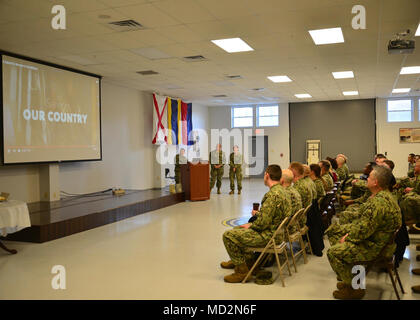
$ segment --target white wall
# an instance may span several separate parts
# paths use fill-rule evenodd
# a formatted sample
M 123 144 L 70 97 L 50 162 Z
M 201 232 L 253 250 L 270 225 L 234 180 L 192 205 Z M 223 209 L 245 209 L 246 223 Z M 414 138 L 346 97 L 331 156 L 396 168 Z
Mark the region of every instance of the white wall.
M 288 103 L 281 103 L 279 106 L 279 127 L 266 127 L 260 129 L 264 129 L 264 135 L 268 136 L 268 164 L 278 164 L 283 168 L 288 168 L 290 160 L 289 135 L 289 114 Z M 209 107 L 210 124 L 210 129 L 221 129 L 225 128 L 231 130 L 231 106 L 224 106 L 222 107 Z M 215 147 L 215 143 L 209 143 L 209 147 L 212 151 Z M 226 157 L 230 154 L 231 150 L 226 150 L 223 145 L 223 149 L 226 153 Z M 225 176 L 228 176 L 228 171 L 225 167 Z M 254 125 L 254 134 L 256 129 Z
M 414 114 L 413 115 L 414 122 L 393 122 L 391 123 L 387 122 L 387 99 L 380 98 L 376 99 L 376 114 L 377 148 L 377 153 L 386 153 L 388 158 L 395 162 L 394 176 L 398 177 L 407 176 L 408 166 L 407 158 L 409 153 L 420 154 L 420 143 L 399 143 L 399 128 L 420 128 L 419 113 L 419 101 L 420 97 L 410 97 L 413 101 Z

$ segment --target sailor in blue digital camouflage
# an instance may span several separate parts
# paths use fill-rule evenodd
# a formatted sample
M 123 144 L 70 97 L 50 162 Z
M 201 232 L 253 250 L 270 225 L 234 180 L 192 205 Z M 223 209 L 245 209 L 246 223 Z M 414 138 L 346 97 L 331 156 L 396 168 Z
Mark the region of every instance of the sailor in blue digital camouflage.
M 280 166 L 276 165 L 269 165 L 264 174 L 264 184 L 271 189 L 266 194 L 263 199 L 260 210 L 255 221 L 227 231 L 223 234 L 223 241 L 228 254 L 230 258 L 230 261 L 220 263 L 222 268 L 234 269 L 234 273 L 224 277 L 224 281 L 232 283 L 237 283 L 242 281 L 248 273 L 252 263 L 252 252 L 247 252 L 245 247 L 264 247 L 271 238 L 274 232 L 279 226 L 281 222 L 291 214 L 291 203 L 284 188 L 279 184 L 282 173 Z
M 235 145 L 233 148 L 233 152 L 230 154 L 230 158 L 229 167 L 230 165 L 229 174 L 231 192 L 228 194 L 234 194 L 235 186 L 235 179 L 236 177 L 237 184 L 238 194 L 241 194 L 242 186 L 242 168 L 243 158 L 241 154 L 240 152 L 239 154 L 239 147 Z
M 187 159 L 185 156 L 185 149 L 183 148 L 181 148 L 179 154 L 176 155 L 174 160 L 175 164 L 175 183 L 178 184 L 181 182 L 180 176 L 180 172 L 181 164 L 187 164 Z
M 338 290 L 333 292 L 333 296 L 338 299 L 361 299 L 365 293 L 365 289 L 356 289 L 352 288 L 352 278 L 353 280 L 352 268 L 354 264 L 363 261 L 369 261 L 377 257 L 381 251 L 386 245 L 385 256 L 391 257 L 395 250 L 396 244 L 388 245 L 401 226 L 401 212 L 399 207 L 391 193 L 388 189 L 392 178 L 391 170 L 387 168 L 377 166 L 370 174 L 368 180 L 368 187 L 372 194 L 368 201 L 360 207 L 360 211 L 359 218 L 348 224 L 341 225 L 341 234 L 334 234 L 335 240 L 329 239 L 332 245 L 327 254 L 331 266 L 340 281 L 337 285 Z
M 223 175 L 224 173 L 224 164 L 226 163 L 226 159 L 225 154 L 222 150 L 222 146 L 223 145 L 219 144 L 216 146 L 216 150 L 214 150 L 210 153 L 209 158 L 210 163 L 211 167 L 210 178 L 210 191 L 211 191 L 215 184 L 217 179 L 217 193 L 219 194 L 221 193 L 220 189 L 221 189 Z

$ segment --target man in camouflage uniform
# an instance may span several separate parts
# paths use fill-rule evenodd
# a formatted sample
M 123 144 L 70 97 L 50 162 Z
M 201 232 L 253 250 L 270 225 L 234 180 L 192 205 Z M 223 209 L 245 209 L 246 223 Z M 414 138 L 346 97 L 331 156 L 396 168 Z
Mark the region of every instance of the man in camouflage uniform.
M 318 197 L 317 192 L 317 188 L 314 181 L 312 180 L 310 176 L 311 172 L 310 167 L 307 165 L 305 164 L 303 165 L 304 169 L 304 180 L 307 184 L 308 186 L 311 190 L 312 195 L 312 199 L 317 199 Z
M 420 223 L 420 161 L 417 161 L 414 170 L 415 177 L 411 179 L 406 179 L 399 184 L 403 186 L 403 195 L 401 196 L 400 207 L 405 219 L 407 222 Z
M 293 215 L 297 213 L 303 207 L 302 205 L 302 201 L 301 197 L 299 193 L 293 185 L 292 186 L 293 182 L 294 176 L 292 171 L 288 169 L 284 169 L 282 172 L 282 176 L 280 182 L 281 186 L 282 185 L 286 192 L 291 202 L 291 215 Z M 298 231 L 296 230 L 290 230 L 292 233 Z
M 185 149 L 183 148 L 181 148 L 179 154 L 176 155 L 174 160 L 175 164 L 175 183 L 178 184 L 181 182 L 180 176 L 180 172 L 181 164 L 187 164 L 187 159 L 185 156 Z
M 307 208 L 308 206 L 312 204 L 313 196 L 311 189 L 304 179 L 304 168 L 302 164 L 298 162 L 292 162 L 289 167 L 289 170 L 291 170 L 294 176 L 293 183 L 294 188 L 298 191 L 300 195 L 302 200 L 302 204 L 303 208 Z M 307 224 L 306 223 L 306 217 L 302 215 L 302 220 L 299 222 L 303 225 Z
M 368 201 L 360 207 L 360 215 L 358 219 L 349 224 L 341 225 L 341 234 L 336 234 L 337 239 L 332 241 L 332 247 L 328 250 L 327 255 L 332 268 L 337 273 L 337 278 L 341 281 L 337 285 L 338 290 L 333 292 L 333 296 L 338 299 L 361 299 L 365 293 L 365 289 L 352 289 L 352 282 L 353 277 L 352 268 L 356 262 L 373 260 L 388 243 L 393 235 L 401 226 L 401 212 L 394 198 L 388 189 L 392 178 L 392 172 L 387 168 L 377 166 L 370 174 L 368 180 L 368 187 L 372 194 Z M 394 244 L 389 247 L 385 253 L 386 256 L 392 256 L 395 251 L 396 245 Z
M 332 190 L 334 186 L 334 183 L 332 178 L 330 174 L 329 173 L 331 166 L 330 162 L 326 160 L 322 160 L 319 164 L 319 165 L 321 168 L 321 178 L 324 180 L 325 184 L 325 191 L 328 192 Z
M 230 186 L 231 190 L 229 194 L 231 195 L 234 194 L 235 184 L 235 176 L 237 182 L 238 194 L 241 194 L 242 184 L 242 164 L 243 160 L 242 156 L 239 152 L 239 148 L 235 145 L 233 148 L 233 152 L 230 155 L 230 160 L 229 165 L 230 167 L 229 172 Z
M 277 165 L 271 165 L 267 167 L 264 176 L 264 184 L 271 189 L 265 195 L 261 204 L 261 208 L 257 215 L 257 219 L 252 223 L 248 223 L 239 227 L 226 231 L 223 235 L 223 242 L 231 260 L 227 262 L 222 262 L 220 267 L 230 269 L 235 269 L 234 273 L 224 277 L 224 282 L 237 283 L 242 281 L 249 271 L 249 267 L 246 262 L 252 260 L 252 253 L 246 252 L 245 248 L 255 246 L 262 247 L 266 245 L 282 221 L 290 215 L 291 211 L 291 204 L 285 190 L 279 183 L 282 175 L 281 167 Z
M 211 191 L 215 184 L 217 179 L 217 193 L 220 194 L 220 189 L 222 184 L 222 180 L 224 171 L 224 164 L 226 163 L 226 159 L 225 154 L 222 150 L 222 146 L 221 144 L 217 144 L 216 149 L 211 152 L 209 156 L 211 166 L 210 191 Z
M 408 174 L 407 174 L 409 178 L 413 178 L 415 176 L 414 171 L 415 164 L 416 162 L 415 158 L 415 154 L 411 153 L 410 155 L 409 153 L 408 160 L 409 165 L 408 168 Z
M 345 166 L 345 160 L 343 157 L 339 156 L 336 159 L 338 167 L 336 171 L 336 172 L 338 176 L 338 180 L 341 181 L 345 181 L 347 178 L 347 174 Z

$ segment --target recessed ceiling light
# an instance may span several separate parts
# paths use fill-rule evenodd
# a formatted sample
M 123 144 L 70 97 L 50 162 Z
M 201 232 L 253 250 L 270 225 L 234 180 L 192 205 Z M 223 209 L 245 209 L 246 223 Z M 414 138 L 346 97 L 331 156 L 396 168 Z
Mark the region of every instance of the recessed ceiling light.
M 340 72 L 332 72 L 333 77 L 336 79 L 337 79 L 354 78 L 354 74 L 353 71 L 344 71 Z
M 403 67 L 401 70 L 400 74 L 416 74 L 420 73 L 420 66 L 412 66 L 410 67 Z
M 406 93 L 410 92 L 411 89 L 409 88 L 397 88 L 395 89 L 394 90 L 393 88 L 392 93 Z
M 309 94 L 305 94 L 307 93 L 303 94 L 296 94 L 294 95 L 298 98 L 309 98 L 313 97 Z
M 323 29 L 315 30 L 310 30 L 309 32 L 313 40 L 316 45 L 330 44 L 337 43 L 343 43 L 344 41 L 342 30 L 340 27 L 336 28 Z
M 211 40 L 211 43 L 212 42 L 224 50 L 230 53 L 239 52 L 249 51 L 253 51 L 254 49 L 249 46 L 246 42 L 239 38 L 231 38 L 229 39 Z
M 417 29 L 417 30 L 415 34 L 415 36 L 420 36 L 420 22 Z
M 358 95 L 359 94 L 358 91 L 345 91 L 344 90 L 343 95 L 348 96 Z
M 266 77 L 273 82 L 277 83 L 284 82 L 289 82 L 293 81 L 287 76 L 284 75 L 280 76 L 272 76 Z

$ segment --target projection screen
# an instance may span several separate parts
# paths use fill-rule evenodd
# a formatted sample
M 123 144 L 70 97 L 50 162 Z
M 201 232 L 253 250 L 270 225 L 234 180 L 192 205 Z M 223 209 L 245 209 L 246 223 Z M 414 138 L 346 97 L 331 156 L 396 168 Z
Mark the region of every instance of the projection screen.
M 101 160 L 100 85 L 100 76 L 76 72 L 45 64 L 2 54 L 2 120 L 3 128 L 3 143 L 2 147 L 4 164 L 72 161 Z

